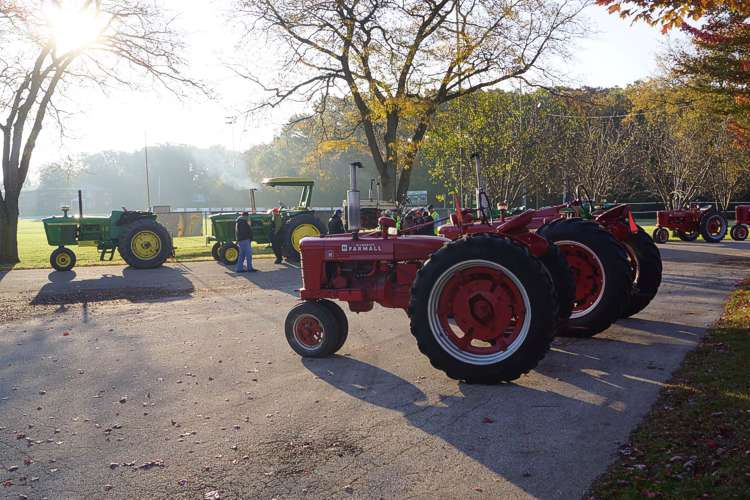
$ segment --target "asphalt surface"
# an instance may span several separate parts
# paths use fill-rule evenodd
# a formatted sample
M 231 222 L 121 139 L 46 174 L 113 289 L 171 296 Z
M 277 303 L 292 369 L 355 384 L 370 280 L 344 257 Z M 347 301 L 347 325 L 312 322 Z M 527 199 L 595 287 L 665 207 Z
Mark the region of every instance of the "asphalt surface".
M 415 346 L 404 312 L 379 308 L 361 316 L 349 313 L 350 337 L 339 356 L 324 360 L 302 360 L 289 349 L 282 333 L 285 315 L 295 302 L 299 270 L 259 260 L 260 273 L 236 275 L 213 262 L 173 265 L 151 272 L 110 267 L 80 268 L 64 275 L 40 271 L 0 272 L 0 298 L 4 308 L 17 305 L 17 315 L 0 326 L 0 497 L 57 498 L 412 498 L 579 498 L 615 458 L 619 447 L 655 401 L 660 387 L 718 315 L 727 293 L 748 273 L 750 243 L 726 242 L 720 245 L 671 243 L 661 247 L 665 263 L 664 281 L 657 299 L 639 316 L 619 323 L 594 339 L 558 339 L 538 369 L 514 383 L 491 387 L 460 384 L 433 369 Z

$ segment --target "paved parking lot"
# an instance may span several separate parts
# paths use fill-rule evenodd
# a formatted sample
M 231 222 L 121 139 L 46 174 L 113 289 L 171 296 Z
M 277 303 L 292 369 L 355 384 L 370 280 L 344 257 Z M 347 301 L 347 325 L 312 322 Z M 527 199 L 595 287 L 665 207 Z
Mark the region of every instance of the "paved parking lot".
M 362 316 L 349 313 L 350 337 L 340 356 L 324 360 L 302 360 L 291 351 L 283 337 L 283 320 L 296 299 L 299 270 L 259 260 L 260 273 L 235 275 L 213 262 L 172 265 L 152 272 L 109 267 L 76 269 L 76 275 L 52 275 L 47 271 L 0 272 L 0 297 L 7 315 L 0 327 L 0 478 L 3 497 L 56 498 L 203 497 L 485 498 L 578 498 L 616 456 L 618 447 L 653 403 L 662 384 L 719 314 L 725 296 L 748 271 L 750 244 L 727 242 L 720 245 L 673 243 L 661 247 L 665 263 L 664 281 L 658 298 L 642 313 L 589 340 L 559 339 L 537 370 L 513 383 L 494 387 L 462 385 L 433 369 L 415 347 L 404 312 L 379 308 Z

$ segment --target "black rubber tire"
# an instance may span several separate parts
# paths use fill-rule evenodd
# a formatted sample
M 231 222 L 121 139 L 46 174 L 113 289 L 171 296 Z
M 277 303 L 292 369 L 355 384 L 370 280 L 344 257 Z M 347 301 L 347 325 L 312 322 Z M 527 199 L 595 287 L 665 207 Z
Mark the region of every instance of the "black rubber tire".
M 527 249 L 508 238 L 486 235 L 478 235 L 460 239 L 447 244 L 431 255 L 418 272 L 412 287 L 409 311 L 412 335 L 416 338 L 420 351 L 427 356 L 433 367 L 443 371 L 451 378 L 472 383 L 492 384 L 514 380 L 536 367 L 546 354 L 555 335 L 558 312 L 557 296 L 550 275 L 540 261 L 529 254 Z M 430 295 L 438 279 L 456 265 L 475 259 L 501 265 L 516 277 L 528 296 L 530 307 L 529 327 L 524 340 L 507 358 L 494 363 L 481 365 L 459 360 L 442 347 L 430 325 L 428 306 Z
M 704 240 L 709 243 L 717 243 L 723 240 L 726 235 L 728 227 L 728 223 L 725 217 L 720 213 L 714 209 L 710 209 L 705 212 L 701 218 L 699 226 L 700 233 Z M 717 217 L 720 219 L 722 225 L 719 235 L 713 236 L 708 229 L 708 222 L 712 219 Z
M 327 227 L 312 213 L 303 213 L 290 218 L 281 229 L 282 252 L 285 258 L 290 261 L 296 262 L 300 262 L 300 254 L 294 247 L 292 243 L 292 234 L 295 229 L 301 225 L 305 224 L 309 224 L 313 225 L 317 228 L 321 236 L 327 233 Z
M 550 274 L 551 279 L 555 286 L 558 299 L 558 317 L 561 322 L 567 322 L 571 314 L 575 298 L 575 293 L 576 289 L 574 277 L 566 259 L 554 243 L 550 243 L 547 253 L 540 258 L 541 261 Z
M 691 242 L 696 240 L 700 235 L 699 231 L 685 232 L 680 230 L 676 230 L 675 233 L 680 240 L 687 242 Z
M 118 251 L 127 264 L 138 269 L 150 269 L 159 267 L 166 261 L 169 256 L 173 255 L 173 243 L 170 235 L 166 228 L 153 219 L 146 218 L 142 218 L 132 222 L 125 227 L 121 237 L 118 242 Z M 160 240 L 160 245 L 158 253 L 152 258 L 147 260 L 142 260 L 133 253 L 131 246 L 132 239 L 141 231 L 150 231 L 157 235 Z
M 220 261 L 226 265 L 235 265 L 237 261 L 237 257 L 231 258 L 227 256 L 227 250 L 232 249 L 236 251 L 238 256 L 239 252 L 239 248 L 237 244 L 233 242 L 229 242 L 227 243 L 223 243 L 219 249 L 219 257 Z
M 59 247 L 52 252 L 50 256 L 50 263 L 53 268 L 57 271 L 62 272 L 70 271 L 74 267 L 76 263 L 76 256 L 74 252 L 68 248 L 64 247 Z M 67 256 L 67 264 L 62 265 L 58 261 L 58 256 L 63 255 Z
M 567 328 L 559 332 L 560 335 L 579 337 L 591 337 L 605 330 L 623 314 L 632 290 L 632 275 L 626 252 L 614 236 L 598 224 L 591 221 L 569 219 L 553 225 L 543 226 L 537 232 L 554 243 L 565 241 L 575 242 L 589 249 L 599 260 L 603 269 L 604 288 L 598 302 L 584 315 L 576 316 L 575 310 L 567 323 Z M 573 269 L 574 276 L 577 271 Z
M 341 338 L 340 326 L 334 313 L 330 310 L 328 306 L 316 301 L 305 301 L 295 306 L 289 313 L 285 321 L 285 333 L 287 341 L 292 349 L 302 357 L 315 358 L 327 357 L 331 355 L 343 345 Z M 294 333 L 294 328 L 296 320 L 303 315 L 309 315 L 315 318 L 321 325 L 323 329 L 323 338 L 320 344 L 313 348 L 307 347 L 298 341 Z
M 211 254 L 213 259 L 217 261 L 220 261 L 220 254 L 219 252 L 221 247 L 221 243 L 219 242 L 215 242 L 211 249 Z
M 631 251 L 637 261 L 637 271 L 633 277 L 634 283 L 633 290 L 625 310 L 622 315 L 624 319 L 641 311 L 651 302 L 658 292 L 662 277 L 662 260 L 659 250 L 653 241 L 639 225 L 638 232 L 623 242 Z
M 750 232 L 750 228 L 744 224 L 736 224 L 731 227 L 730 234 L 731 238 L 736 241 L 742 241 L 746 240 L 748 236 L 748 232 Z
M 329 310 L 334 316 L 339 326 L 339 335 L 340 341 L 332 353 L 338 352 L 344 345 L 348 337 L 348 332 L 349 328 L 348 319 L 343 309 L 336 303 L 330 300 L 325 299 L 321 299 L 317 301 L 329 309 Z
M 669 238 L 669 232 L 666 228 L 658 227 L 653 230 L 652 234 L 652 238 L 654 242 L 660 244 L 664 244 L 668 242 Z

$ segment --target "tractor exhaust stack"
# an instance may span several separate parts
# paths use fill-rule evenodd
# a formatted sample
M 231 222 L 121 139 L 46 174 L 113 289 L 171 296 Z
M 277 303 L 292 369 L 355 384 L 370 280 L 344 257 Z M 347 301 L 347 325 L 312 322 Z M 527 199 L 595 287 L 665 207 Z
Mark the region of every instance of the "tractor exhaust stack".
M 82 195 L 82 191 L 80 190 L 78 190 L 78 195 L 79 215 L 79 219 L 82 219 L 83 217 L 83 208 Z
M 350 188 L 347 194 L 347 222 L 349 231 L 358 231 L 361 227 L 360 193 L 357 187 L 357 170 L 363 168 L 361 162 L 354 162 L 350 164 Z

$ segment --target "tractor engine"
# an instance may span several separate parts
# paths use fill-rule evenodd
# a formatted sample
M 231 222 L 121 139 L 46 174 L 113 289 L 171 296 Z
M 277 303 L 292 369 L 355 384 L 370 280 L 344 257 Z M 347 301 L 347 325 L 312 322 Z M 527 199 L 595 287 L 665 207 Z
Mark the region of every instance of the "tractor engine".
M 427 258 L 450 240 L 432 236 L 390 236 L 384 231 L 370 235 L 361 236 L 356 233 L 319 238 L 306 238 L 301 243 L 303 289 L 299 290 L 303 300 L 316 300 L 322 298 L 336 299 L 348 302 L 351 312 L 365 312 L 371 310 L 375 301 L 385 307 L 408 309 L 411 286 L 419 269 Z

